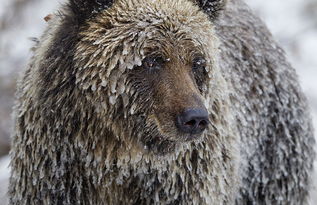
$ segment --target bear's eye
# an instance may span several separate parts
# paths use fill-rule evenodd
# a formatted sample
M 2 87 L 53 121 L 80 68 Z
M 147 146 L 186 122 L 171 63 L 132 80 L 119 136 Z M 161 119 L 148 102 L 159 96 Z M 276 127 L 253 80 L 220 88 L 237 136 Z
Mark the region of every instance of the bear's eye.
M 142 64 L 147 70 L 151 71 L 155 71 L 161 69 L 165 62 L 164 58 L 161 56 L 150 56 L 146 57 L 143 61 Z
M 194 72 L 201 70 L 204 70 L 206 66 L 206 61 L 204 57 L 200 56 L 196 57 L 193 60 L 192 68 Z
M 201 93 L 202 91 L 203 93 L 202 87 L 203 89 L 203 85 L 206 80 L 206 70 L 207 62 L 205 58 L 201 56 L 200 56 L 193 58 L 192 67 L 192 71 L 194 75 L 193 75 L 195 79 L 197 85 Z

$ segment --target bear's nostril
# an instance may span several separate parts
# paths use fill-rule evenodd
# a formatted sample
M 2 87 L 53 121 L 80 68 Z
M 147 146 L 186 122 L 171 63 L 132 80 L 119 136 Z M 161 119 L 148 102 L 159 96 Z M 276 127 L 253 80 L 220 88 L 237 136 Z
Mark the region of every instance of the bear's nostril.
M 196 121 L 195 120 L 191 120 L 187 122 L 185 122 L 186 127 L 187 126 L 188 126 L 192 127 L 196 125 Z
M 199 126 L 201 129 L 205 129 L 207 127 L 208 123 L 206 120 L 203 120 L 199 122 Z
M 176 125 L 179 130 L 180 131 L 184 133 L 195 134 L 199 134 L 203 132 L 207 127 L 208 123 L 208 113 L 206 109 L 203 109 L 198 108 L 194 109 L 190 109 L 185 111 L 179 115 L 177 117 L 176 121 Z

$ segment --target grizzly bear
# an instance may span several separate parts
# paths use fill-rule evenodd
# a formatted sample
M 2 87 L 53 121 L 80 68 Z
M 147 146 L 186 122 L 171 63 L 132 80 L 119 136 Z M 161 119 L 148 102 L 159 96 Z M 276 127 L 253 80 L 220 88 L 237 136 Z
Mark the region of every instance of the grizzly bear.
M 12 169 L 9 192 L 11 204 L 62 204 L 89 204 L 93 205 L 116 204 L 269 204 L 306 204 L 308 195 L 310 175 L 314 158 L 314 138 L 306 100 L 299 86 L 296 74 L 262 22 L 252 14 L 246 5 L 238 0 L 114 0 L 71 0 L 55 15 L 50 17 L 48 27 L 34 49 L 34 54 L 18 86 L 11 165 Z

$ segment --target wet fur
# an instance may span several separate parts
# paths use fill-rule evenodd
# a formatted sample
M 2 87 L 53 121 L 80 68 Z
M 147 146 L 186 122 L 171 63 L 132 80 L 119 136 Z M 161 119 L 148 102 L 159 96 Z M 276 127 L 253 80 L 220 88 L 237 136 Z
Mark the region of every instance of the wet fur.
M 81 1 L 72 1 L 63 9 L 62 14 L 49 21 L 50 25 L 42 37 L 29 66 L 19 84 L 15 111 L 16 125 L 12 154 L 12 171 L 10 187 L 11 204 L 234 204 L 293 204 L 304 203 L 307 197 L 309 176 L 314 158 L 312 129 L 308 116 L 305 99 L 300 90 L 294 72 L 262 23 L 252 15 L 245 5 L 239 1 L 230 1 L 224 13 L 217 21 L 219 13 L 204 9 L 204 14 L 199 7 L 210 5 L 203 1 L 193 2 L 183 0 L 167 1 L 123 0 L 115 1 L 89 1 L 89 6 L 82 6 Z M 176 114 L 190 105 L 203 106 L 208 108 L 211 123 L 206 133 L 198 140 L 188 141 L 179 134 L 173 123 Z M 142 60 L 157 51 L 171 59 L 160 73 L 145 72 Z M 205 55 L 207 62 L 206 72 L 198 74 L 200 84 L 191 73 L 191 57 L 197 53 Z M 224 7 L 215 4 L 214 10 L 218 11 Z M 198 96 L 192 99 L 188 93 Z M 104 3 L 101 9 L 99 2 Z M 224 1 L 209 1 L 215 3 Z

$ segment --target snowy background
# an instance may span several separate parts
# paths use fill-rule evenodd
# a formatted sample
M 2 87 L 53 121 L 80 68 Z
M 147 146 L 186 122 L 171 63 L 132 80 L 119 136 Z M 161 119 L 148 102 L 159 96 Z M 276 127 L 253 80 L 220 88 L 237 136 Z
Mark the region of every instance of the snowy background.
M 6 190 L 9 173 L 8 167 L 9 161 L 7 155 L 9 148 L 9 135 L 12 123 L 10 116 L 13 103 L 13 96 L 17 77 L 19 72 L 25 67 L 27 60 L 30 56 L 30 48 L 33 44 L 30 38 L 40 36 L 47 23 L 42 19 L 53 11 L 65 0 L 0 0 L 0 11 L 0 205 L 5 205 L 6 203 L 4 196 Z M 309 100 L 316 130 L 317 130 L 317 0 L 249 0 L 245 0 L 251 7 L 267 24 L 276 39 L 285 50 L 291 63 L 297 70 L 303 89 Z M 312 205 L 317 203 L 317 191 L 313 189 L 312 196 Z M 317 183 L 317 174 L 314 180 Z

